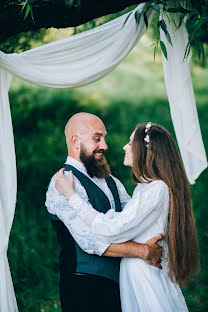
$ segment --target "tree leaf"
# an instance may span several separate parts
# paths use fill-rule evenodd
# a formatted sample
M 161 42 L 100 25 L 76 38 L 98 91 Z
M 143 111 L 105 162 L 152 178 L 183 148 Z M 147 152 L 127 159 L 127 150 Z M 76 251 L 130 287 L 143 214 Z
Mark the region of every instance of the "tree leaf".
M 33 10 L 31 6 L 31 10 L 30 14 L 31 12 L 31 17 L 33 21 L 34 25 L 35 24 L 34 15 L 33 14 Z
M 168 31 L 167 32 L 166 34 L 165 32 L 166 38 L 172 47 L 172 41 Z
M 152 3 L 150 6 L 152 9 L 158 12 L 160 12 L 158 4 Z
M 197 13 L 194 14 L 189 16 L 188 19 L 187 18 L 185 25 L 186 23 L 186 27 L 188 27 L 193 28 L 196 22 L 198 23 L 199 22 L 199 18 Z
M 20 14 L 21 14 L 28 3 L 29 0 L 27 0 L 22 3 L 19 4 L 22 5 L 22 10 L 21 8 Z
M 199 55 L 199 59 L 202 54 L 203 59 L 204 61 L 204 53 L 205 55 L 204 51 L 204 47 L 202 42 L 200 40 L 197 45 Z
M 24 20 L 27 18 L 31 10 L 31 6 L 32 5 L 28 4 L 26 10 L 24 18 Z
M 131 11 L 127 16 L 122 27 L 124 27 L 124 26 L 132 13 Z
M 135 18 L 137 25 L 137 29 L 138 27 L 140 22 L 141 16 L 141 12 L 140 14 L 137 10 L 135 13 Z
M 188 42 L 186 47 L 183 59 L 182 63 L 183 61 L 184 63 L 184 61 L 188 56 L 190 52 L 190 42 Z
M 172 41 L 166 26 L 166 24 L 164 20 L 161 20 L 161 27 L 164 32 L 166 36 L 167 41 L 172 45 Z
M 162 19 L 160 22 L 160 26 L 165 33 L 167 33 L 167 29 L 165 21 Z
M 168 61 L 167 54 L 167 50 L 165 45 L 163 41 L 160 40 L 160 46 L 163 53 L 163 54 Z
M 168 19 L 169 25 L 170 23 L 170 18 L 168 14 L 167 13 L 166 18 Z
M 144 21 L 145 23 L 147 29 L 148 27 L 148 20 L 146 12 L 143 12 Z
M 177 7 L 179 8 L 169 8 L 168 7 L 167 12 L 174 13 L 181 13 L 186 14 L 192 12 L 191 10 L 186 9 L 182 7 Z
M 176 29 L 177 29 L 177 26 L 175 21 L 173 17 L 171 17 L 171 19 L 174 24 Z
M 168 8 L 167 11 L 171 13 L 178 13 L 179 12 L 179 8 Z
M 180 15 L 179 22 L 177 29 L 179 29 L 181 26 L 183 22 L 184 18 L 184 16 L 182 15 Z
M 155 43 L 154 52 L 154 62 L 156 58 L 157 46 Z

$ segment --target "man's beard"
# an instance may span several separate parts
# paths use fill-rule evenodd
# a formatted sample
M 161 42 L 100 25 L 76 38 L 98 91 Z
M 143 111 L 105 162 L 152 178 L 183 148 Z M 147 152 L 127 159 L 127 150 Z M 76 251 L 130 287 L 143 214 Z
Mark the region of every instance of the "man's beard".
M 105 157 L 103 156 L 102 155 L 102 159 L 95 159 L 94 153 L 103 152 L 103 150 L 98 150 L 94 151 L 92 155 L 89 155 L 85 146 L 83 145 L 85 144 L 81 144 L 80 151 L 80 159 L 85 166 L 89 175 L 92 177 L 95 176 L 98 178 L 107 178 L 110 174 L 111 173 L 110 168 Z

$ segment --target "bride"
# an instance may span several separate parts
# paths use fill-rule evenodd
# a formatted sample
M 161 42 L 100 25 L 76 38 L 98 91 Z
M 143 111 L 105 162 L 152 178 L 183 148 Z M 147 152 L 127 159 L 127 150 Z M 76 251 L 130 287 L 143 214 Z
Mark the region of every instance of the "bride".
M 122 312 L 183 312 L 188 310 L 180 288 L 187 284 L 190 274 L 199 269 L 199 256 L 197 238 L 192 208 L 189 184 L 175 143 L 169 132 L 159 125 L 148 123 L 138 125 L 130 137 L 129 143 L 124 146 L 125 154 L 124 165 L 132 167 L 133 177 L 137 184 L 132 197 L 121 213 L 110 209 L 106 214 L 100 213 L 82 199 L 74 190 L 72 171 L 69 179 L 64 176 L 62 168 L 57 174 L 55 180 L 55 185 L 58 190 L 69 199 L 70 206 L 74 212 L 91 230 L 97 239 L 109 243 L 120 243 L 131 239 L 142 244 L 159 233 L 166 233 L 165 239 L 162 243 L 163 250 L 162 263 L 162 270 L 149 265 L 139 258 L 122 258 L 120 266 L 120 287 Z

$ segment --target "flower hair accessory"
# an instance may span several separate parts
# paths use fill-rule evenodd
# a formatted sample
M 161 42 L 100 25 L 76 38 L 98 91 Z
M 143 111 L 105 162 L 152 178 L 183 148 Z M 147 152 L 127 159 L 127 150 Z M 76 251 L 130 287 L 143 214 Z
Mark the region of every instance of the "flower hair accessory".
M 149 131 L 152 125 L 151 121 L 150 123 L 149 121 L 146 125 L 145 129 L 145 133 L 146 133 Z M 148 149 L 148 144 L 150 140 L 150 138 L 148 134 L 146 134 L 145 138 L 144 139 L 145 142 L 147 143 L 146 146 Z

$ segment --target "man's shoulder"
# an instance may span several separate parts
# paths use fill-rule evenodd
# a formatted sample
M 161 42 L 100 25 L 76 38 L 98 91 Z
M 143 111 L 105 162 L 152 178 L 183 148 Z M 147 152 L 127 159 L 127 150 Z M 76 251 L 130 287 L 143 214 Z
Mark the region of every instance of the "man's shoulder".
M 123 186 L 124 187 L 122 183 L 118 178 L 111 174 L 110 176 L 115 182 L 118 188 L 118 186 Z

